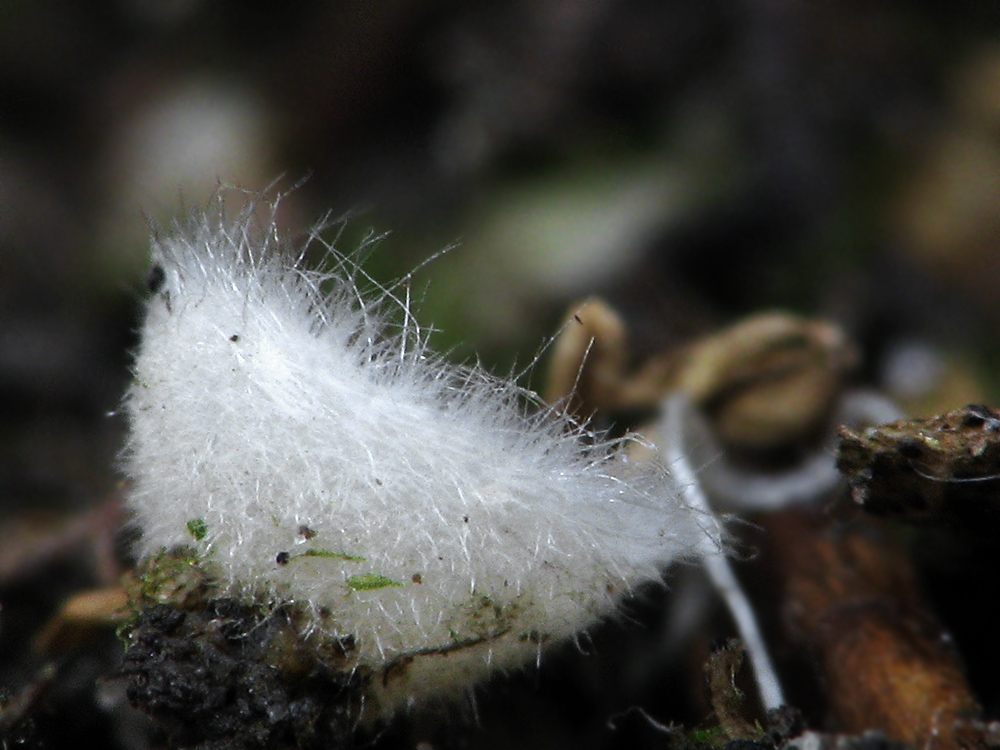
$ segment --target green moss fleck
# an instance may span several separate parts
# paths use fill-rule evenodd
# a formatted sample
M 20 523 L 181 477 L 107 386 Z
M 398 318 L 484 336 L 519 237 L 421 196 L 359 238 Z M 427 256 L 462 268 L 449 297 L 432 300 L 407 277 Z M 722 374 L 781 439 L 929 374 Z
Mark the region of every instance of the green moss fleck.
M 729 737 L 719 725 L 711 728 L 692 730 L 688 736 L 689 739 L 696 744 L 711 747 L 720 747 L 725 744 Z
M 186 525 L 188 530 L 194 539 L 198 541 L 202 541 L 208 533 L 208 527 L 205 521 L 200 518 L 188 520 Z
M 156 604 L 166 604 L 183 608 L 196 606 L 207 599 L 212 586 L 208 575 L 200 566 L 196 552 L 188 546 L 169 551 L 163 551 L 143 559 L 127 580 L 126 589 L 133 607 L 137 610 Z
M 390 587 L 402 586 L 403 584 L 393 580 L 381 574 L 373 573 L 348 577 L 346 582 L 349 588 L 356 591 L 370 591 Z
M 352 555 L 341 552 L 337 552 L 321 549 L 310 548 L 305 551 L 299 556 L 304 557 L 315 557 L 330 558 L 344 561 L 359 562 L 364 562 L 365 558 L 360 556 Z

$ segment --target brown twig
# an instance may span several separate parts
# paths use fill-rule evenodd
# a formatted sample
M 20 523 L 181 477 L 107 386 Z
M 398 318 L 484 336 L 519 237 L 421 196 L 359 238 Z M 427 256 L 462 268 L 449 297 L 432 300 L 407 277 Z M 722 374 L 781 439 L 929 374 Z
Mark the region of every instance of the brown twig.
M 767 524 L 770 546 L 782 578 L 784 616 L 787 628 L 795 643 L 814 655 L 825 689 L 828 710 L 841 731 L 858 732 L 877 728 L 891 738 L 922 748 L 948 749 L 986 747 L 985 741 L 973 724 L 980 710 L 944 629 L 925 604 L 908 555 L 877 522 L 863 519 L 844 524 L 832 522 L 817 512 L 787 511 L 774 515 Z

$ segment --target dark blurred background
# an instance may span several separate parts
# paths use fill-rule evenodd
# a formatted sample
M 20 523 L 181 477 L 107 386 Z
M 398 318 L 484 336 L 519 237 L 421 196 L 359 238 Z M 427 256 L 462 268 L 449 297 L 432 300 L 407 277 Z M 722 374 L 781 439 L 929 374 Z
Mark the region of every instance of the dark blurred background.
M 502 373 L 527 364 L 556 327 L 569 301 L 600 293 L 625 313 L 640 353 L 661 349 L 757 309 L 782 307 L 839 320 L 862 345 L 866 358 L 861 377 L 898 397 L 917 414 L 993 397 L 1000 301 L 1000 3 L 744 0 L 685 2 L 646 0 L 428 0 L 241 2 L 227 0 L 1 0 L 0 5 L 0 525 L 0 685 L 17 692 L 37 665 L 27 648 L 34 632 L 64 596 L 101 579 L 78 555 L 101 533 L 80 532 L 67 553 L 33 558 L 17 546 L 38 547 L 32 535 L 101 504 L 118 486 L 114 464 L 124 425 L 113 413 L 127 381 L 151 222 L 163 225 L 206 202 L 221 183 L 282 191 L 309 177 L 282 202 L 282 222 L 302 231 L 323 214 L 350 215 L 339 248 L 348 253 L 368 231 L 391 231 L 369 260 L 373 274 L 396 278 L 442 247 L 458 245 L 422 271 L 414 285 L 423 323 L 439 329 L 435 342 L 458 360 L 474 355 Z M 92 732 L 98 747 L 127 746 L 122 731 L 71 700 L 64 705 L 67 733 Z M 85 685 L 106 663 L 96 656 L 78 679 Z

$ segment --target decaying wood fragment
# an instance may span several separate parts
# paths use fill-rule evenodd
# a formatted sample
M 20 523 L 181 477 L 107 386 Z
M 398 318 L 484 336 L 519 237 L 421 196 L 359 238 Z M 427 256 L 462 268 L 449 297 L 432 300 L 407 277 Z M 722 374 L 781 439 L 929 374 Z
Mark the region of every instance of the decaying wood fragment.
M 729 639 L 723 647 L 716 650 L 709 656 L 705 669 L 712 707 L 721 728 L 728 738 L 733 739 L 759 738 L 763 734 L 762 729 L 746 718 L 745 694 L 737 687 L 736 679 L 744 663 L 744 653 L 739 639 Z
M 838 466 L 850 482 L 854 500 L 868 511 L 878 515 L 898 517 L 913 522 L 949 522 L 971 528 L 995 528 L 1000 522 L 1000 413 L 986 406 L 970 405 L 936 417 L 896 421 L 879 427 L 857 431 L 841 427 Z
M 942 750 L 988 746 L 974 723 L 981 710 L 943 627 L 925 604 L 908 555 L 876 521 L 862 518 L 848 523 L 834 522 L 822 512 L 793 510 L 775 514 L 767 522 L 768 546 L 781 579 L 785 622 L 793 641 L 813 655 L 824 685 L 828 712 L 839 730 L 853 734 L 876 728 L 890 738 L 916 746 Z

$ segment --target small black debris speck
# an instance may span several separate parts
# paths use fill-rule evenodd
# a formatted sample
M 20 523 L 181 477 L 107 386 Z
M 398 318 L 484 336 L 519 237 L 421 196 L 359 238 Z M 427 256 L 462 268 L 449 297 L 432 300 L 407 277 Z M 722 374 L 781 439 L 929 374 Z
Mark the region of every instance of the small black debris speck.
M 776 747 L 784 744 L 791 739 L 800 735 L 806 728 L 805 720 L 800 710 L 790 706 L 784 705 L 777 708 L 768 709 L 766 717 L 767 728 L 766 736 Z
M 923 446 L 918 439 L 912 437 L 908 437 L 901 440 L 898 445 L 899 452 L 903 457 L 913 459 L 919 458 L 923 452 Z
M 229 337 L 229 340 L 234 343 L 239 341 L 239 337 L 240 338 L 238 334 L 233 334 L 233 335 Z
M 146 278 L 146 287 L 150 293 L 155 294 L 159 292 L 163 287 L 166 277 L 163 267 L 156 263 L 150 270 Z
M 962 419 L 962 425 L 966 427 L 981 427 L 990 432 L 995 432 L 1000 431 L 1000 414 L 987 406 L 979 404 L 971 404 L 965 407 L 965 414 Z
M 290 553 L 286 551 L 281 551 L 276 556 L 276 563 L 283 566 L 289 564 L 291 557 Z

